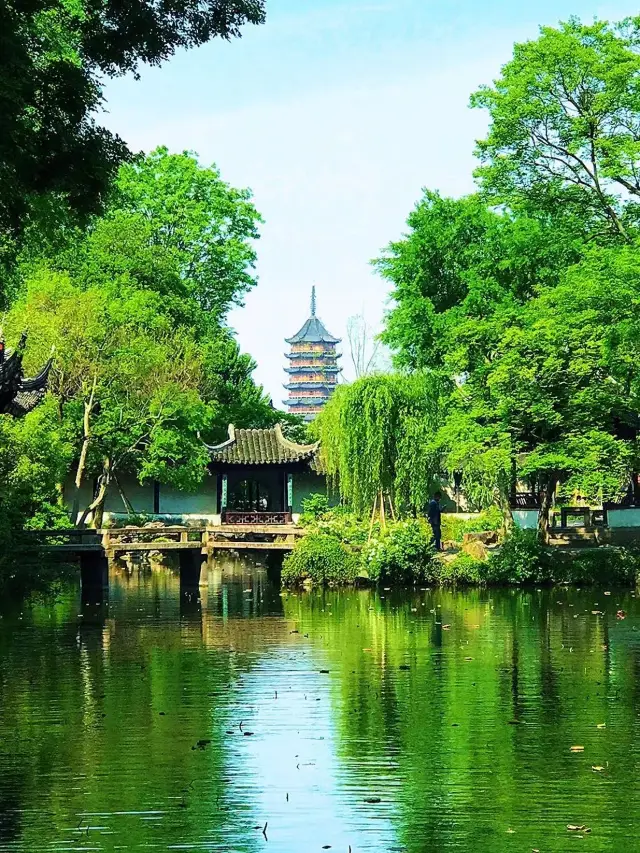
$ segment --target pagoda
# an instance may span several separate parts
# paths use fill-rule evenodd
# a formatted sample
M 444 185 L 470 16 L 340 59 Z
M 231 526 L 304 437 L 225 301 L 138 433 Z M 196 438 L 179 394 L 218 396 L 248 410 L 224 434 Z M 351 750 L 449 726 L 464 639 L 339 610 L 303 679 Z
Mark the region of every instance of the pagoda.
M 330 334 L 316 315 L 316 297 L 314 285 L 311 296 L 311 315 L 297 334 L 286 340 L 290 347 L 290 352 L 286 356 L 290 366 L 284 370 L 289 374 L 288 383 L 284 386 L 289 392 L 289 398 L 284 402 L 290 413 L 299 415 L 307 422 L 311 422 L 321 410 L 328 400 L 336 387 L 340 369 L 337 362 L 340 356 L 336 351 L 336 347 L 341 341 Z
M 27 336 L 24 332 L 15 350 L 5 350 L 4 338 L 0 330 L 0 414 L 6 414 L 16 417 L 21 417 L 36 407 L 45 395 L 47 389 L 49 372 L 52 364 L 52 358 L 47 362 L 37 376 L 30 378 L 24 378 L 22 364 L 22 360 L 26 343 Z

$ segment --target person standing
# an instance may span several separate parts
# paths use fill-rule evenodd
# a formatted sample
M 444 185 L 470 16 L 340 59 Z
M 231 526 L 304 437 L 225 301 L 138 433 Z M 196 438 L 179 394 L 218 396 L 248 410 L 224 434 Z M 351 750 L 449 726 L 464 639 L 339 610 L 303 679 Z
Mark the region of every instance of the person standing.
M 428 508 L 427 517 L 433 532 L 433 539 L 435 548 L 438 552 L 442 550 L 441 543 L 441 510 L 440 501 L 442 496 L 440 491 L 436 491 L 433 498 L 430 502 Z

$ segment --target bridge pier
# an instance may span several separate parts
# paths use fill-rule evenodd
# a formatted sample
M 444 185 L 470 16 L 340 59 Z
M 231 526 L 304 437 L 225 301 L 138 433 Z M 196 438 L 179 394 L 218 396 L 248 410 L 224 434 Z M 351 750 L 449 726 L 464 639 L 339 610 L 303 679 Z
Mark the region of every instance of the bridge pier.
M 191 549 L 178 551 L 179 555 L 180 585 L 184 588 L 195 588 L 208 585 L 208 567 L 207 562 L 203 560 L 202 556 L 199 550 Z
M 81 593 L 83 599 L 91 598 L 91 600 L 101 601 L 104 598 L 109 586 L 109 568 L 107 554 L 103 551 L 88 551 L 80 554 Z

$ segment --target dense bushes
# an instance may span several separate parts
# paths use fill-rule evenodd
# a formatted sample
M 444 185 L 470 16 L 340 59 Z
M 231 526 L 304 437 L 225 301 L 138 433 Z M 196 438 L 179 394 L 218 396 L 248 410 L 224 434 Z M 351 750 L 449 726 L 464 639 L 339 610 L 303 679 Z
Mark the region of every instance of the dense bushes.
M 300 540 L 293 551 L 284 559 L 282 573 L 282 580 L 285 585 L 296 585 L 308 581 L 314 584 L 346 584 L 354 582 L 359 570 L 359 558 L 335 537 L 322 532 L 311 532 Z
M 472 518 L 447 513 L 442 515 L 442 540 L 461 543 L 465 533 L 470 533 L 488 531 L 498 531 L 502 529 L 504 521 L 502 512 L 498 506 L 492 506 Z
M 543 582 L 550 576 L 550 557 L 538 539 L 535 531 L 515 528 L 497 553 L 493 555 L 489 563 L 488 575 L 491 582 L 502 583 Z
M 480 560 L 468 554 L 461 553 L 452 560 L 448 561 L 442 561 L 438 574 L 438 581 L 444 585 L 477 585 L 486 582 L 487 578 L 489 561 Z
M 425 522 L 416 520 L 395 523 L 368 543 L 362 551 L 362 563 L 369 578 L 373 581 L 385 582 L 394 585 L 409 585 L 420 582 L 432 582 L 436 579 L 437 570 L 431 530 Z
M 352 583 L 358 578 L 367 578 L 372 582 L 402 586 L 418 584 L 466 585 L 545 584 L 560 583 L 622 585 L 634 584 L 640 575 L 640 550 L 606 547 L 576 553 L 543 547 L 535 532 L 516 528 L 501 546 L 486 559 L 479 559 L 465 552 L 443 559 L 434 552 L 430 527 L 423 519 L 390 522 L 384 531 L 375 523 L 369 536 L 370 520 L 359 518 L 342 507 L 328 508 L 323 496 L 312 496 L 304 506 L 304 519 L 309 531 L 285 560 L 282 577 L 285 584 L 291 586 L 306 582 L 337 585 Z M 498 515 L 491 511 L 476 519 L 461 522 L 460 533 L 471 532 L 468 527 L 491 529 L 491 521 L 498 522 Z

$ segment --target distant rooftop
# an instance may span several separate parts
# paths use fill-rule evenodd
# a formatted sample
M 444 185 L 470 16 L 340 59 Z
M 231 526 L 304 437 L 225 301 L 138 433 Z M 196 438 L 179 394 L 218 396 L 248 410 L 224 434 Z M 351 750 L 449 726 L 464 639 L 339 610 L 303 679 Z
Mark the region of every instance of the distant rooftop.
M 286 342 L 291 344 L 307 342 L 308 343 L 325 343 L 336 344 L 340 343 L 340 339 L 336 338 L 330 334 L 316 315 L 316 304 L 315 285 L 312 289 L 311 304 L 311 315 L 297 334 L 290 338 L 286 339 Z

